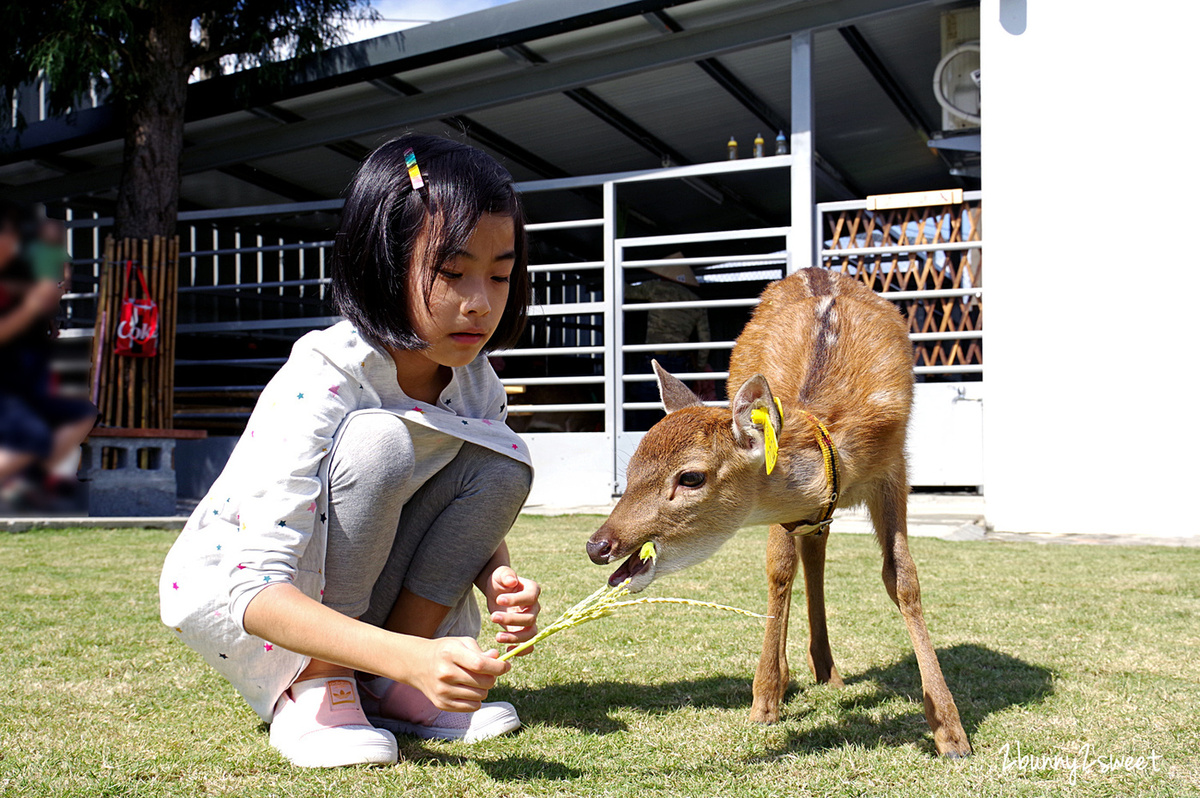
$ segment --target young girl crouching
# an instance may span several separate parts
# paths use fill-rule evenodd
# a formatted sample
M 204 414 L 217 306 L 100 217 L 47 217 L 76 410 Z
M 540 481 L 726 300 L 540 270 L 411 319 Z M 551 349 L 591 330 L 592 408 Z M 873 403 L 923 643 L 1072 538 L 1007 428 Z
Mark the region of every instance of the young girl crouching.
M 436 137 L 408 134 L 383 145 L 366 159 L 350 186 L 332 256 L 333 303 L 346 320 L 302 337 L 262 393 L 244 432 L 224 469 L 168 554 L 160 581 L 161 618 L 174 632 L 231 682 L 270 727 L 270 743 L 295 764 L 314 767 L 397 761 L 395 731 L 470 742 L 510 731 L 521 724 L 511 704 L 482 702 L 498 677 L 511 667 L 475 644 L 482 624 L 471 586 L 483 592 L 501 646 L 525 641 L 535 634 L 540 586 L 513 571 L 504 539 L 527 495 L 532 474 L 527 447 L 505 424 L 506 394 L 484 353 L 514 344 L 524 328 L 529 292 L 523 212 L 510 175 L 489 156 L 469 146 Z

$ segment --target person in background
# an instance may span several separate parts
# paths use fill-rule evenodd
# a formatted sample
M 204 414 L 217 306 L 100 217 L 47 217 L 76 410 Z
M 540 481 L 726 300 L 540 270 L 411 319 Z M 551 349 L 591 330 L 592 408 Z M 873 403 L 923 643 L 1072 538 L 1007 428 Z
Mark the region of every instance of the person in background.
M 0 505 L 18 509 L 36 503 L 38 489 L 45 485 L 49 474 L 80 445 L 94 426 L 98 411 L 90 402 L 53 395 L 51 388 L 50 349 L 56 330 L 54 322 L 65 287 L 64 263 L 67 257 L 58 228 L 44 222 L 37 232 L 46 236 L 32 252 L 43 249 L 42 259 L 57 258 L 57 268 L 47 269 L 46 263 L 31 263 L 30 248 L 23 239 L 22 231 L 30 226 L 30 215 L 17 205 L 0 205 Z M 62 248 L 47 255 L 45 251 L 57 246 Z
M 71 272 L 70 255 L 67 248 L 67 228 L 61 220 L 45 218 L 38 225 L 36 238 L 28 245 L 26 258 L 35 279 L 44 280 L 52 280 L 57 283 L 62 283 L 63 290 L 69 290 L 72 277 Z
M 647 279 L 625 286 L 624 297 L 628 302 L 645 303 L 697 301 L 701 298 L 689 287 L 698 287 L 698 282 L 691 268 L 685 264 L 647 267 Z M 707 311 L 703 308 L 662 308 L 647 311 L 646 344 L 674 344 L 694 341 L 705 343 L 712 341 Z M 672 373 L 711 371 L 708 349 L 684 350 L 664 350 L 643 353 L 638 360 L 638 373 L 653 373 L 651 361 L 656 359 L 661 367 Z M 627 382 L 626 390 L 628 401 L 649 402 L 658 400 L 657 382 Z M 660 411 L 631 411 L 630 416 L 635 428 L 647 428 L 661 418 Z M 697 393 L 704 399 L 716 399 L 712 381 L 706 380 L 697 385 Z M 682 258 L 684 253 L 678 252 L 666 257 Z

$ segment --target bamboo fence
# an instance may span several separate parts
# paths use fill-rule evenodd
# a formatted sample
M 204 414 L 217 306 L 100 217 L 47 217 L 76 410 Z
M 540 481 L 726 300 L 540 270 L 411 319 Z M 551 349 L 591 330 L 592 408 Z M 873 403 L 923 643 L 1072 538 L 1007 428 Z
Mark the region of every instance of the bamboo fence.
M 110 236 L 105 239 L 92 355 L 91 398 L 100 410 L 99 427 L 154 429 L 173 429 L 175 334 L 178 303 L 178 265 L 179 239 L 156 236 L 152 239 L 115 239 Z M 140 297 L 141 289 L 135 275 L 126 275 L 129 260 L 142 269 L 152 298 L 158 304 L 158 351 L 154 357 L 133 357 L 116 355 L 113 351 L 123 298 L 130 294 Z
M 908 320 L 911 333 L 938 335 L 942 340 L 925 340 L 914 343 L 915 366 L 982 366 L 983 300 L 974 291 L 982 288 L 982 248 L 963 250 L 961 245 L 982 241 L 982 200 L 972 200 L 960 204 L 879 211 L 860 209 L 829 213 L 824 218 L 824 240 L 833 243 L 822 257 L 825 267 L 856 277 L 886 298 L 890 292 L 943 291 L 962 288 L 961 295 L 903 299 L 895 303 Z M 858 248 L 911 246 L 908 252 L 857 252 Z M 964 333 L 960 339 L 954 333 Z

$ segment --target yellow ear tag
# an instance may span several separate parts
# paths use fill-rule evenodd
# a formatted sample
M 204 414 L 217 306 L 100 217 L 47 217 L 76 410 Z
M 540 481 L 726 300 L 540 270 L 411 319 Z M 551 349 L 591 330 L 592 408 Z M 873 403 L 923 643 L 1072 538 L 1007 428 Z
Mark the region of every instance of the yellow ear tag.
M 648 561 L 656 558 L 656 551 L 655 544 L 651 541 L 647 541 L 641 548 L 638 556 L 643 561 Z
M 773 425 L 770 420 L 769 412 L 762 407 L 751 411 L 751 422 L 763 426 L 766 473 L 770 475 L 777 461 L 778 453 L 778 443 Z M 779 408 L 779 401 L 776 397 L 776 404 Z

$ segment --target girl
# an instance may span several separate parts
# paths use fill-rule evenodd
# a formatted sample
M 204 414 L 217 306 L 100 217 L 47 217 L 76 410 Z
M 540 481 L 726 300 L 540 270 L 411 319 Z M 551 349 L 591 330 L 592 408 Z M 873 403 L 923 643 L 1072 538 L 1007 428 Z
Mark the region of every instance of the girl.
M 472 147 L 433 136 L 407 134 L 380 147 L 365 160 L 350 186 L 332 257 L 333 300 L 345 321 L 302 337 L 263 393 L 225 468 L 167 556 L 160 583 L 161 619 L 233 684 L 270 727 L 270 743 L 296 765 L 318 767 L 397 761 L 396 731 L 470 742 L 510 731 L 521 724 L 511 704 L 482 702 L 508 664 L 475 643 L 482 622 L 471 588 L 482 591 L 501 645 L 523 642 L 536 633 L 539 586 L 512 569 L 504 538 L 529 492 L 531 469 L 527 446 L 505 426 L 506 393 L 483 353 L 514 344 L 524 328 L 529 291 L 523 212 L 510 175 L 493 159 Z

